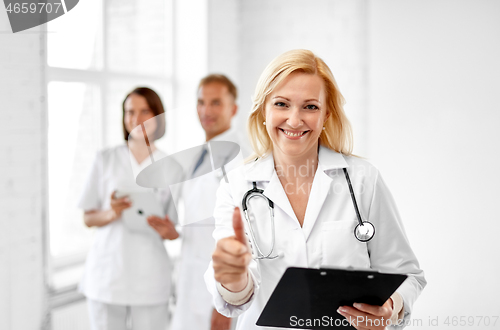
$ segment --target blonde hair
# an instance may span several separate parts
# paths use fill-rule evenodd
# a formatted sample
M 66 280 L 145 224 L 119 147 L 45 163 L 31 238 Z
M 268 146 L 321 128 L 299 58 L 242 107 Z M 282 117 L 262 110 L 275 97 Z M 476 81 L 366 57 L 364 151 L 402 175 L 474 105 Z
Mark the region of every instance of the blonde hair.
M 266 99 L 281 82 L 293 72 L 300 72 L 318 75 L 325 82 L 327 120 L 324 124 L 325 129 L 321 133 L 319 139 L 319 144 L 345 155 L 352 155 L 352 131 L 350 123 L 345 114 L 343 108 L 345 100 L 339 90 L 335 80 L 329 68 L 322 59 L 314 55 L 311 51 L 299 49 L 286 52 L 275 58 L 265 69 L 258 81 L 253 98 L 253 105 L 248 124 L 249 138 L 256 156 L 261 157 L 272 151 L 272 142 L 263 123 L 265 120 L 265 105 Z M 253 156 L 249 159 L 256 159 Z

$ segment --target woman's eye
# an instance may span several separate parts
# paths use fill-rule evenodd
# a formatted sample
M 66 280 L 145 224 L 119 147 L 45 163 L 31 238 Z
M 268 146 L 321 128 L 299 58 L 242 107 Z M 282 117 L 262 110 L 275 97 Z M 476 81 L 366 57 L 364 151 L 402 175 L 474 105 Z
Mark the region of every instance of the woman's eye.
M 308 104 L 305 108 L 308 110 L 316 110 L 320 109 L 315 105 L 311 104 L 309 106 Z
M 283 102 L 277 102 L 276 101 L 275 106 L 280 107 L 284 107 L 287 105 Z

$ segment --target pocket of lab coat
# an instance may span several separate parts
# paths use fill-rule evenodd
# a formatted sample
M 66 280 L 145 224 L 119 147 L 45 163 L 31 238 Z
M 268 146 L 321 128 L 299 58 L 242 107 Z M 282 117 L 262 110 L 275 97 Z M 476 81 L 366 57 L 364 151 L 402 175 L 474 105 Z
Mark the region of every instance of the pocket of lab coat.
M 322 230 L 321 234 L 322 244 L 322 260 L 321 267 L 343 267 L 366 268 L 370 268 L 370 262 L 366 243 L 358 241 L 354 236 L 354 229 L 357 224 L 356 220 L 342 220 L 338 221 L 330 221 L 322 223 Z

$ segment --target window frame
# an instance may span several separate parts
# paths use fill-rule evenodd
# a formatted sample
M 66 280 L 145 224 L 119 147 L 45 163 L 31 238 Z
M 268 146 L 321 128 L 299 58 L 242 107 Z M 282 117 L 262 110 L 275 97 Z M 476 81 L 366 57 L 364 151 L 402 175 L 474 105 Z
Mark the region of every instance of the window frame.
M 47 32 L 47 25 L 43 26 L 44 32 L 43 43 L 45 47 L 45 51 L 43 55 L 43 67 L 45 80 L 43 88 L 48 101 L 48 87 L 50 82 L 75 82 L 96 85 L 100 91 L 101 120 L 105 124 L 106 109 L 108 98 L 108 86 L 112 81 L 125 80 L 146 81 L 164 86 L 165 97 L 173 95 L 173 89 L 174 55 L 173 51 L 174 37 L 174 0 L 164 1 L 165 32 L 166 68 L 164 74 L 154 75 L 126 72 L 113 71 L 109 69 L 108 50 L 109 46 L 107 42 L 109 36 L 107 1 L 102 0 L 102 19 L 101 23 L 102 29 L 102 51 L 101 55 L 102 69 L 77 69 L 49 66 L 47 53 L 49 49 Z M 85 299 L 83 295 L 77 292 L 78 282 L 73 284 L 60 287 L 54 286 L 54 275 L 84 265 L 88 250 L 77 254 L 59 257 L 53 257 L 50 245 L 50 240 L 49 187 L 51 183 L 48 176 L 49 170 L 48 154 L 49 148 L 48 134 L 50 129 L 47 125 L 50 111 L 48 102 L 45 102 L 45 109 L 46 113 L 45 120 L 46 127 L 45 132 L 45 151 L 46 156 L 45 163 L 45 194 L 44 203 L 45 207 L 44 218 L 45 241 L 44 246 L 44 267 L 46 275 L 45 283 L 48 296 L 48 316 L 53 309 L 75 303 Z M 101 145 L 106 146 L 105 125 L 102 125 L 101 140 Z M 171 100 L 168 104 L 172 104 Z

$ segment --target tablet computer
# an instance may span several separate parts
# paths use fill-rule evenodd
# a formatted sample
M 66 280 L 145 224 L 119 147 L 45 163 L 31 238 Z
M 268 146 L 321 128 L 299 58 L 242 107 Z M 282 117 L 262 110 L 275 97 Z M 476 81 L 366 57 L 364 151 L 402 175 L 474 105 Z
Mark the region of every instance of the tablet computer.
M 382 273 L 372 270 L 332 269 L 314 269 L 291 267 L 286 270 L 263 310 L 256 324 L 260 326 L 306 329 L 329 329 L 340 328 L 355 329 L 346 322 L 342 322 L 345 318 L 336 312 L 339 306 L 351 306 L 356 302 L 382 306 L 404 281 L 408 275 Z
M 135 192 L 117 191 L 115 196 L 118 198 L 127 197 L 131 200 L 132 204 L 130 208 L 123 210 L 121 217 L 126 228 L 135 232 L 141 232 L 139 233 L 158 235 L 156 231 L 148 224 L 147 219 L 150 215 L 155 215 L 160 217 L 164 217 L 163 207 L 157 197 L 153 192 L 146 191 L 142 192 Z

